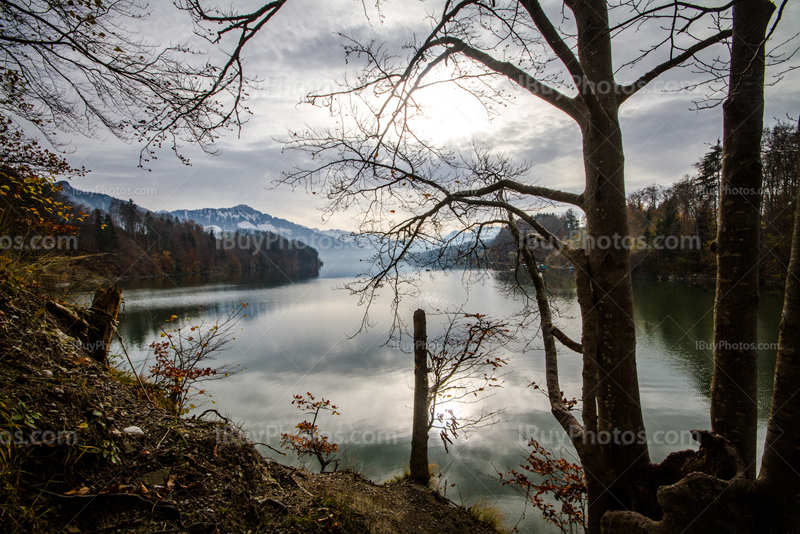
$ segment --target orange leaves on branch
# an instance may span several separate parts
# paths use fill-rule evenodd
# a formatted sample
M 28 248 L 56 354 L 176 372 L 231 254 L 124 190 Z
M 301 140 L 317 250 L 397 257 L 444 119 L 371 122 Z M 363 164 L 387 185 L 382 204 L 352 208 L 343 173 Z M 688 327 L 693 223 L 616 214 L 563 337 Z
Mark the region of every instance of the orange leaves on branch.
M 199 382 L 224 378 L 237 371 L 227 366 L 211 367 L 206 362 L 214 358 L 214 354 L 223 351 L 232 338 L 230 333 L 241 317 L 244 304 L 218 318 L 213 325 L 206 329 L 203 323 L 193 325 L 186 323 L 170 329 L 162 329 L 160 336 L 164 341 L 153 341 L 150 346 L 155 358 L 155 364 L 150 367 L 150 374 L 156 386 L 165 390 L 174 406 L 177 415 L 184 415 L 195 405 L 186 406 L 191 395 L 197 394 L 202 395 L 207 391 L 196 386 Z M 163 322 L 166 324 L 178 322 L 178 316 L 173 314 Z
M 563 532 L 573 532 L 575 527 L 586 528 L 586 481 L 583 469 L 579 464 L 570 462 L 562 457 L 558 457 L 543 447 L 535 440 L 531 439 L 528 444 L 533 450 L 521 466 L 522 471 L 512 470 L 506 474 L 498 473 L 503 485 L 513 486 L 540 510 L 544 519 L 556 525 Z M 551 494 L 561 506 L 544 498 Z
M 318 400 L 309 392 L 304 395 L 293 395 L 292 404 L 307 415 L 312 417 L 311 421 L 304 420 L 296 425 L 297 434 L 281 433 L 281 446 L 296 453 L 300 460 L 305 456 L 313 456 L 319 461 L 321 473 L 329 466 L 332 462 L 338 468 L 338 460 L 334 455 L 339 451 L 338 444 L 330 442 L 327 436 L 321 434 L 316 423 L 319 416 L 322 412 L 328 412 L 332 415 L 340 415 L 337 406 L 332 404 L 330 400 L 322 398 Z
M 56 182 L 57 176 L 84 175 L 85 169 L 73 169 L 64 158 L 41 147 L 37 141 L 29 138 L 7 117 L 0 115 L 0 196 L 4 198 L 0 206 L 0 232 L 5 235 L 16 234 L 36 236 L 73 234 L 77 233 L 77 227 L 70 223 L 74 221 L 82 221 L 86 214 L 82 212 L 72 213 L 72 207 L 58 201 L 56 196 L 60 189 Z

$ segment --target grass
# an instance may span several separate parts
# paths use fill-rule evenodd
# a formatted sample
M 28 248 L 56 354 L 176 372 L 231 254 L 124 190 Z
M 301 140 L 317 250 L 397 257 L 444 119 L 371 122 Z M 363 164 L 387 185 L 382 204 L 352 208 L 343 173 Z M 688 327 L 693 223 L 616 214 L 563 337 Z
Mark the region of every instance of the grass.
M 499 533 L 506 533 L 505 529 L 503 528 L 504 516 L 497 506 L 488 502 L 484 499 L 480 499 L 472 505 L 465 509 L 472 517 L 485 526 Z
M 384 481 L 383 484 L 393 484 L 402 482 L 406 480 L 410 477 L 410 469 L 408 465 L 406 465 L 401 472 L 395 475 L 391 476 Z
M 175 405 L 169 398 L 168 393 L 163 388 L 159 388 L 145 377 L 140 377 L 146 390 L 143 390 L 139 381 L 131 371 L 114 366 L 109 366 L 107 370 L 109 374 L 113 379 L 137 392 L 140 399 L 149 399 L 166 411 L 171 413 L 175 413 Z
M 20 491 L 20 480 L 24 473 L 23 466 L 23 459 L 29 455 L 30 448 L 21 450 L 15 442 L 13 437 L 17 431 L 29 430 L 25 423 L 31 423 L 40 415 L 28 410 L 24 403 L 4 393 L 0 392 L 0 447 L 0 522 L 8 525 L 8 532 L 13 533 L 27 531 L 22 525 L 35 531 L 39 531 L 40 523 L 49 509 L 36 503 L 38 499 L 31 502 L 24 502 L 23 495 Z
M 410 478 L 410 467 L 406 464 L 400 473 L 394 475 L 387 478 L 382 484 L 393 484 L 403 482 Z M 430 485 L 436 484 L 436 479 L 439 478 L 440 470 L 439 466 L 436 464 L 429 464 L 428 468 L 431 479 Z
M 307 515 L 301 515 L 293 514 L 285 516 L 282 522 L 283 526 L 299 530 L 303 532 L 323 533 L 334 532 L 341 532 L 349 534 L 371 534 L 371 531 L 360 515 L 352 509 L 344 498 L 336 495 L 328 496 L 323 495 L 314 502 L 314 506 L 308 511 Z

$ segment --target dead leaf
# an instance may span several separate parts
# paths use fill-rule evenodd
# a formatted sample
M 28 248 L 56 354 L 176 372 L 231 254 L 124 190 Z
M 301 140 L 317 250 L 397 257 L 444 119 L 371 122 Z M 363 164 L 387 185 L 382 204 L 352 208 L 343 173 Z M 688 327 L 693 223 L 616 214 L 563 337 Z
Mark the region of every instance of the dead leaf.
M 195 481 L 185 486 L 186 491 L 187 490 L 193 490 L 198 489 L 202 487 L 202 483 L 199 481 Z
M 84 487 L 77 488 L 69 491 L 64 494 L 66 495 L 85 495 L 89 493 L 89 488 L 84 486 Z
M 124 493 L 124 491 L 123 487 L 120 483 L 116 483 L 111 485 L 107 486 L 100 491 L 101 494 L 106 493 Z

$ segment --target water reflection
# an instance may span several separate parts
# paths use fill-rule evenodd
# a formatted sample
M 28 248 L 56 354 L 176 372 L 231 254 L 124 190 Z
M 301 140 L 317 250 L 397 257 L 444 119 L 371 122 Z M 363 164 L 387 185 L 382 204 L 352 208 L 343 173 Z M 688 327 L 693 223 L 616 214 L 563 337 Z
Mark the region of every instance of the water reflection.
M 697 393 L 709 400 L 713 366 L 713 308 L 715 297 L 714 287 L 707 285 L 673 284 L 644 281 L 636 281 L 634 285 L 634 309 L 638 331 L 638 344 L 637 353 L 640 359 L 645 358 L 664 359 L 679 367 Z M 773 289 L 762 289 L 758 320 L 759 344 L 773 346 L 759 350 L 759 418 L 764 422 L 768 416 L 775 362 L 783 293 Z
M 379 481 L 401 470 L 409 455 L 413 372 L 411 355 L 387 344 L 391 318 L 388 311 L 391 294 L 382 294 L 369 313 L 374 326 L 356 337 L 365 311 L 347 291 L 334 291 L 348 279 L 316 278 L 312 275 L 284 277 L 235 276 L 129 283 L 125 288 L 126 304 L 120 330 L 137 365 L 146 367 L 147 345 L 159 335 L 156 324 L 174 314 L 181 319 L 212 318 L 242 302 L 248 303 L 248 316 L 220 361 L 245 366 L 247 371 L 209 385 L 219 410 L 244 423 L 254 440 L 277 445 L 280 432 L 289 432 L 304 416 L 291 405 L 291 395 L 308 391 L 334 401 L 343 415 L 320 423 L 342 446 L 344 463 Z M 645 423 L 651 436 L 709 427 L 708 402 L 711 374 L 710 352 L 697 349 L 699 340 L 710 344 L 713 337 L 713 289 L 679 284 L 636 282 L 634 288 L 640 377 Z M 571 449 L 551 414 L 546 397 L 527 385 L 544 380 L 544 357 L 535 340 L 530 350 L 513 356 L 504 379 L 504 387 L 483 402 L 487 410 L 506 409 L 501 423 L 456 442 L 447 455 L 435 435 L 431 435 L 431 461 L 438 464 L 449 482 L 457 485 L 447 495 L 455 500 L 471 502 L 483 497 L 495 499 L 512 524 L 525 508 L 522 500 L 492 477 L 498 472 L 518 465 L 530 436 L 570 457 Z M 400 316 L 410 319 L 415 308 L 454 309 L 504 316 L 521 308 L 520 294 L 510 289 L 509 272 L 479 279 L 467 288 L 462 276 L 474 277 L 476 273 L 430 273 L 423 275 L 419 297 L 401 302 Z M 580 337 L 578 313 L 570 272 L 547 273 L 558 313 L 557 326 L 576 339 Z M 765 292 L 758 318 L 763 342 L 776 342 L 781 302 L 779 292 Z M 581 360 L 564 350 L 560 368 L 562 386 L 567 396 L 580 396 Z M 762 413 L 767 411 L 775 351 L 762 351 L 759 365 Z M 692 445 L 664 439 L 650 447 L 653 460 L 658 461 L 669 453 Z M 520 532 L 556 532 L 542 523 L 536 512 L 529 510 Z M 435 335 L 443 320 L 431 317 L 428 335 Z

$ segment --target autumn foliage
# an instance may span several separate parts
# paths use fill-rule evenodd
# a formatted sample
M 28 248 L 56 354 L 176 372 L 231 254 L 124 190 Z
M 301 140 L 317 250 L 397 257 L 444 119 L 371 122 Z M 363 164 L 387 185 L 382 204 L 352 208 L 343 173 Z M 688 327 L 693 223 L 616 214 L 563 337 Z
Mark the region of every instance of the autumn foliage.
M 65 159 L 39 145 L 37 141 L 29 138 L 7 118 L 0 114 L 0 198 L 0 235 L 20 243 L 19 238 L 29 245 L 32 239 L 48 236 L 76 234 L 76 224 L 84 220 L 86 214 L 75 208 L 59 201 L 56 194 L 61 189 L 56 183 L 56 176 L 84 174 L 85 170 L 72 168 Z M 27 250 L 20 245 L 19 250 Z
M 512 486 L 525 496 L 542 514 L 545 520 L 557 526 L 563 532 L 568 533 L 582 531 L 586 528 L 586 481 L 582 467 L 576 463 L 572 463 L 561 456 L 557 457 L 541 445 L 535 440 L 531 439 L 528 443 L 532 450 L 521 466 L 521 471 L 513 470 L 504 474 L 499 474 L 503 484 Z M 545 498 L 548 494 L 553 496 L 560 506 Z
M 297 434 L 281 433 L 281 446 L 296 453 L 300 460 L 305 456 L 313 456 L 318 460 L 321 472 L 325 472 L 328 465 L 334 463 L 334 471 L 340 461 L 334 457 L 339 450 L 337 444 L 329 442 L 328 437 L 321 434 L 317 425 L 317 419 L 322 412 L 328 412 L 332 415 L 339 415 L 338 408 L 329 401 L 323 398 L 317 399 L 308 391 L 305 395 L 294 395 L 292 404 L 312 418 L 310 422 L 305 420 L 296 425 Z
M 155 358 L 155 364 L 150 367 L 150 375 L 155 385 L 165 391 L 177 415 L 183 415 L 196 406 L 188 402 L 195 395 L 202 395 L 207 392 L 198 385 L 204 381 L 224 378 L 237 371 L 226 366 L 212 367 L 207 364 L 216 353 L 220 352 L 234 339 L 230 333 L 240 319 L 247 316 L 242 313 L 247 304 L 243 303 L 219 318 L 210 326 L 202 322 L 195 324 L 187 322 L 175 328 L 165 326 L 176 321 L 178 316 L 173 315 L 166 321 L 161 333 L 162 341 L 154 341 L 150 346 Z

